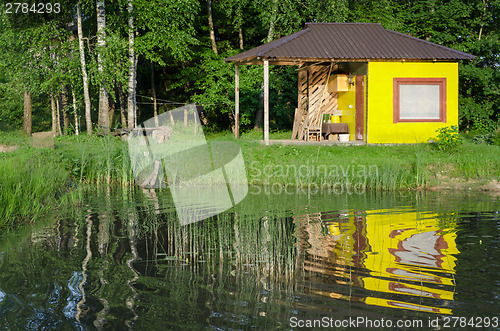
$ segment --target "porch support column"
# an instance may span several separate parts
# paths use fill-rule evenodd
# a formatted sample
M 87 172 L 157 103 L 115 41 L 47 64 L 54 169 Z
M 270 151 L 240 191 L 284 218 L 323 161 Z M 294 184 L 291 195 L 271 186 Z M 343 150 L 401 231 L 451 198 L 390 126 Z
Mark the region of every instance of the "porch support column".
M 264 60 L 264 141 L 265 145 L 269 145 L 269 62 L 268 60 Z
M 235 65 L 235 113 L 234 117 L 235 123 L 235 138 L 239 140 L 239 65 Z

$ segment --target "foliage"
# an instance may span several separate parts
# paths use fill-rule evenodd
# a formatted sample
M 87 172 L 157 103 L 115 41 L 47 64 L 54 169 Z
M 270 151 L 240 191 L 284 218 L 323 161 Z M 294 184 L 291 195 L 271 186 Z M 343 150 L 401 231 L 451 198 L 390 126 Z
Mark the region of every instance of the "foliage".
M 497 133 L 492 133 L 480 134 L 473 136 L 472 141 L 476 144 L 487 144 L 500 146 L 500 132 L 495 132 Z
M 179 104 L 194 102 L 204 105 L 209 130 L 228 130 L 234 123 L 234 65 L 224 63 L 224 58 L 302 29 L 306 22 L 379 22 L 386 28 L 476 55 L 475 61 L 460 63 L 459 98 L 460 130 L 477 134 L 495 132 L 500 119 L 500 0 L 427 0 L 419 1 L 375 0 L 359 1 L 333 0 L 265 0 L 261 1 L 235 0 L 212 1 L 213 16 L 218 55 L 213 53 L 209 36 L 206 3 L 202 1 L 180 0 L 132 0 L 106 1 L 106 47 L 98 49 L 96 43 L 96 1 L 82 0 L 84 45 L 89 75 L 93 117 L 96 118 L 98 86 L 104 81 L 113 100 L 111 104 L 118 110 L 119 102 L 116 97 L 119 87 L 126 93 L 129 73 L 128 4 L 132 2 L 134 9 L 132 15 L 137 29 L 134 48 L 138 58 L 137 96 L 142 100 L 152 95 L 151 79 L 151 62 L 155 74 L 156 94 L 163 109 Z M 61 13 L 40 15 L 32 13 L 8 15 L 2 9 L 0 16 L 0 123 L 18 128 L 22 125 L 22 91 L 29 89 L 33 97 L 34 107 L 33 120 L 37 129 L 50 127 L 50 95 L 57 95 L 68 85 L 75 93 L 77 109 L 81 109 L 83 89 L 76 35 L 72 29 L 76 24 L 74 16 L 76 0 L 61 2 Z M 292 67 L 270 67 L 270 124 L 273 129 L 290 129 L 296 105 L 296 74 Z M 240 66 L 240 122 L 244 129 L 251 127 L 262 104 L 262 66 Z M 152 115 L 150 101 L 139 103 L 140 121 Z M 104 71 L 98 72 L 96 56 L 97 52 L 102 56 Z
M 438 149 L 443 151 L 450 152 L 456 151 L 459 145 L 463 143 L 461 138 L 458 133 L 458 126 L 451 126 L 449 127 L 443 127 L 437 130 L 438 134 L 435 141 L 436 145 Z
M 195 36 L 194 23 L 196 15 L 199 10 L 199 3 L 189 0 L 171 0 L 167 1 L 155 0 L 141 1 L 134 1 L 138 28 L 141 32 L 136 41 L 136 48 L 138 53 L 145 55 L 146 58 L 161 65 L 165 65 L 163 54 L 169 54 L 176 60 L 184 61 L 190 59 L 192 50 L 190 46 L 199 44 Z M 166 22 L 165 18 L 169 18 Z

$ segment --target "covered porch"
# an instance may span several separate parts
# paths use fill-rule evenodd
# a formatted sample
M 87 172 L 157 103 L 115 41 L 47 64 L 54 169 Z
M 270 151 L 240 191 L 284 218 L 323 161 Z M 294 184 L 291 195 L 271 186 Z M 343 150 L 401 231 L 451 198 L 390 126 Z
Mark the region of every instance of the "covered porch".
M 313 142 L 319 142 L 327 140 L 332 144 L 339 142 L 363 141 L 365 126 L 364 121 L 366 109 L 365 91 L 367 67 L 366 62 L 349 62 L 317 61 L 317 59 L 290 60 L 284 59 L 256 59 L 235 61 L 235 136 L 239 139 L 239 65 L 264 65 L 263 89 L 264 93 L 263 104 L 264 141 L 265 145 L 270 145 L 269 132 L 269 65 L 292 65 L 297 66 L 298 82 L 298 98 L 294 116 L 293 127 L 290 144 L 294 141 Z

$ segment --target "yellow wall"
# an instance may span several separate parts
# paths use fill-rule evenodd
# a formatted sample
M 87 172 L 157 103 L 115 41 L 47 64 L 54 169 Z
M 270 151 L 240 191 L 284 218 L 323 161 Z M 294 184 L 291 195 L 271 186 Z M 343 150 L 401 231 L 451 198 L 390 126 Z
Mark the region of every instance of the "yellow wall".
M 368 62 L 368 83 L 367 136 L 367 143 L 407 143 L 426 142 L 437 135 L 435 131 L 439 128 L 458 124 L 458 63 L 426 62 Z M 446 86 L 447 108 L 446 123 L 441 122 L 393 123 L 393 81 L 395 77 L 400 78 L 447 78 Z
M 349 91 L 345 92 L 338 92 L 338 110 L 342 110 L 342 115 L 340 119 L 340 123 L 347 123 L 349 127 L 350 135 L 349 140 L 354 140 L 355 138 L 355 86 L 349 85 Z

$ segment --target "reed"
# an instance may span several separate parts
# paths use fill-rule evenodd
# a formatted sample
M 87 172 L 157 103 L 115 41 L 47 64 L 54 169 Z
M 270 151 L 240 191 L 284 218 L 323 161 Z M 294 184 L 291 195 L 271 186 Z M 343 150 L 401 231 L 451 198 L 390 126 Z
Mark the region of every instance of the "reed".
M 14 226 L 25 223 L 33 223 L 40 216 L 55 206 L 54 202 L 68 189 L 69 174 L 62 169 L 51 153 L 39 150 L 30 150 L 29 154 L 24 151 L 16 151 L 0 157 L 0 216 L 0 228 L 5 228 Z
M 62 153 L 70 164 L 70 170 L 74 179 L 81 183 L 101 185 L 101 184 L 112 185 L 121 185 L 126 187 L 133 183 L 133 175 L 129 159 L 127 143 L 116 137 L 108 136 L 102 137 L 90 136 L 68 137 L 62 137 L 58 138 L 58 144 Z

